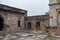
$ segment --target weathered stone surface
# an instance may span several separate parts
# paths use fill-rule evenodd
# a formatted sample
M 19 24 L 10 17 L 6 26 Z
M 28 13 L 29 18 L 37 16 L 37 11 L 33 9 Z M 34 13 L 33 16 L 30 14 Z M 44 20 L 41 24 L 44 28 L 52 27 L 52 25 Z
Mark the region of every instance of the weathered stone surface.
M 24 25 L 24 16 L 26 15 L 23 15 L 27 12 L 24 10 L 15 8 L 4 5 L 0 4 L 0 16 L 4 21 L 3 20 L 3 25 L 4 27 L 2 31 L 7 32 L 15 32 L 21 30 L 19 29 L 23 29 Z M 18 21 L 20 21 L 20 27 L 18 27 Z M 18 11 L 19 9 L 19 13 Z M 6 9 L 5 10 L 5 8 L 6 8 Z M 14 12 L 14 10 L 15 10 L 15 11 Z M 21 13 L 21 11 L 22 11 L 22 12 Z M 1 25 L 0 24 L 0 26 L 1 26 Z
M 60 40 L 60 37 L 53 35 L 48 36 L 49 34 L 44 33 L 46 34 L 34 33 L 27 33 L 22 31 L 22 32 L 11 33 L 5 34 L 5 37 L 4 34 L 1 34 L 0 36 L 0 40 Z M 35 30 L 35 32 L 36 32 L 36 31 Z

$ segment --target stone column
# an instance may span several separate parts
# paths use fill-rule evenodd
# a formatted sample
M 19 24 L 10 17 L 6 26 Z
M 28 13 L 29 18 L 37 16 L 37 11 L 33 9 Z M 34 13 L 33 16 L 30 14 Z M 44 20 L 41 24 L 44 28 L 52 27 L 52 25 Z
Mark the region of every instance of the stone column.
M 32 22 L 32 26 L 33 30 L 36 30 L 35 23 L 34 19 Z

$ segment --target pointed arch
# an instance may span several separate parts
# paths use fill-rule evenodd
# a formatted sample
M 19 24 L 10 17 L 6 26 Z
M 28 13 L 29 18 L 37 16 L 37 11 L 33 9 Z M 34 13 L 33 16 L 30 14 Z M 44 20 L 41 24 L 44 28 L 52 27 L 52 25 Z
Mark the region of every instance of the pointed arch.
M 57 17 L 58 25 L 60 25 L 60 12 L 59 10 Z
M 31 30 L 31 22 L 28 22 L 28 30 Z
M 40 30 L 40 22 L 36 22 L 36 30 Z

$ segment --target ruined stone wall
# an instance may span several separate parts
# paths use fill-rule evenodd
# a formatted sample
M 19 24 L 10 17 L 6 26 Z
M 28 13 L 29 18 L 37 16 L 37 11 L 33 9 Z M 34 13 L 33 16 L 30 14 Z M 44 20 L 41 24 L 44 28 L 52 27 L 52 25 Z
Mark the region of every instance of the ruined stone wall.
M 57 21 L 58 9 L 60 9 L 60 5 L 58 1 L 56 0 L 52 1 L 54 0 L 49 0 L 53 2 L 51 3 L 53 4 L 49 3 L 50 5 L 49 4 L 50 11 L 49 9 L 50 13 L 50 18 L 51 16 L 50 21 L 50 26 L 53 27 L 57 27 Z
M 11 32 L 12 31 L 16 30 L 17 26 L 17 23 L 18 19 L 16 14 L 14 13 L 8 13 L 7 18 L 8 16 L 7 21 L 9 23 L 7 23 L 10 27 Z
M 25 15 L 19 14 L 17 14 L 18 20 L 20 20 L 20 29 L 22 29 L 23 31 L 24 27 L 24 19 Z
M 51 27 L 49 25 L 50 21 L 49 23 L 49 18 L 45 19 L 47 20 L 41 21 L 41 30 L 45 32 L 48 31 L 48 27 Z
M 15 14 L 15 13 L 12 13 L 12 14 L 10 13 L 10 14 L 8 14 L 8 17 L 10 18 L 8 19 L 9 21 L 8 22 L 10 22 L 8 23 L 10 25 L 11 29 L 13 29 L 14 31 L 19 31 L 20 29 L 23 29 L 24 26 L 24 15 L 21 14 L 18 14 L 17 13 Z M 20 21 L 20 27 L 18 27 L 18 21 Z M 10 19 L 10 20 L 9 19 Z
M 28 27 L 29 27 L 28 24 L 30 21 L 31 25 L 31 30 L 39 30 L 44 32 L 46 29 L 45 29 L 47 24 L 48 27 L 48 25 L 49 17 L 44 15 L 45 16 L 40 15 L 42 16 L 34 16 L 26 17 L 25 20 L 25 27 L 24 25 L 25 29 L 29 30 Z M 37 21 L 38 23 L 39 21 L 40 25 L 39 27 L 35 25 L 37 25 Z
M 4 20 L 4 23 L 2 22 L 2 25 L 5 27 L 3 28 L 4 30 L 1 31 L 6 31 L 6 32 L 15 32 L 15 31 L 19 31 L 24 29 L 24 17 L 26 17 L 27 16 L 27 11 L 22 9 L 18 9 L 18 8 L 10 7 L 11 6 L 3 5 L 3 4 L 0 4 L 0 17 L 1 17 L 0 20 L 1 20 L 1 18 Z M 0 23 L 0 26 L 1 26 L 0 29 L 2 26 L 1 26 L 1 23 Z M 0 22 L 1 22 L 1 21 Z
M 6 12 L 0 11 L 0 15 L 4 20 L 4 31 L 8 32 L 12 32 L 19 31 L 21 29 L 23 29 L 24 25 L 24 15 L 20 14 L 21 13 L 17 14 L 19 13 L 10 12 Z M 20 23 L 20 27 L 18 27 L 18 21 L 22 21 Z

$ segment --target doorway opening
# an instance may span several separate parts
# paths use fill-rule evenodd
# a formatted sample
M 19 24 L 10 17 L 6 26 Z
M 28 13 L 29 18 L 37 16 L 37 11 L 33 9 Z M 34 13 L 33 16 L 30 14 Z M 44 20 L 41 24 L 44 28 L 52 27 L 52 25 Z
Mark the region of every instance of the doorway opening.
M 31 30 L 31 22 L 28 22 L 28 30 Z
M 4 26 L 3 25 L 3 21 L 4 21 L 2 17 L 0 17 L 0 31 L 3 31 Z
M 36 30 L 40 30 L 40 22 L 36 22 Z

